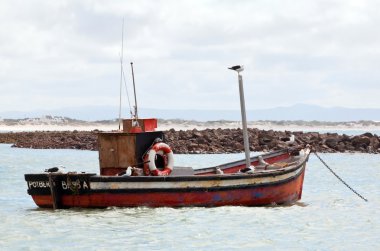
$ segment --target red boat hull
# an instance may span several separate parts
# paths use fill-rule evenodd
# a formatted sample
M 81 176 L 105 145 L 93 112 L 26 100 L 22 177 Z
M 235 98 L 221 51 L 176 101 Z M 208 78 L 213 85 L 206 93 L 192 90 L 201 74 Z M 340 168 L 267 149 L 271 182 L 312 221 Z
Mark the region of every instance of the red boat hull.
M 305 167 L 301 172 L 293 179 L 273 184 L 254 186 L 249 186 L 242 188 L 208 191 L 204 190 L 194 191 L 164 192 L 155 192 L 151 191 L 141 192 L 127 192 L 123 193 L 117 192 L 96 192 L 88 194 L 78 195 L 63 195 L 61 199 L 62 207 L 102 208 L 111 206 L 122 207 L 135 207 L 139 206 L 156 207 L 175 207 L 198 206 L 210 207 L 221 206 L 260 206 L 265 205 L 291 203 L 301 199 Z M 39 207 L 53 207 L 52 195 L 32 195 L 32 198 Z
M 284 166 L 269 170 L 265 167 L 249 174 L 245 173 L 233 172 L 244 166 L 244 160 L 225 164 L 217 167 L 200 169 L 195 174 L 163 176 L 108 176 L 85 173 L 51 173 L 29 174 L 24 175 L 28 185 L 28 192 L 39 207 L 56 208 L 68 208 L 72 207 L 91 208 L 120 207 L 137 207 L 141 206 L 154 207 L 182 207 L 195 206 L 204 207 L 227 206 L 259 206 L 275 204 L 293 203 L 301 198 L 306 165 L 309 151 L 303 157 L 294 158 L 284 151 L 265 155 L 268 162 L 285 163 Z M 224 170 L 225 174 L 215 174 L 216 169 Z M 252 157 L 252 163 L 258 163 L 256 159 Z M 287 156 L 288 162 L 283 162 Z

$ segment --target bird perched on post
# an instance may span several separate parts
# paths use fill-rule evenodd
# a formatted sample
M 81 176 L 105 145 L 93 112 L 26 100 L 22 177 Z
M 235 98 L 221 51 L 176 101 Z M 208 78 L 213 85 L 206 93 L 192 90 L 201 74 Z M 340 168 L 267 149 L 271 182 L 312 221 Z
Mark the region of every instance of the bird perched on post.
M 244 66 L 240 65 L 235 65 L 237 66 L 233 66 L 229 68 L 228 69 L 236 71 L 239 73 L 243 71 L 244 70 Z
M 63 166 L 56 166 L 58 167 L 54 167 L 46 169 L 45 168 L 45 172 L 53 173 L 54 172 L 59 173 L 63 173 L 65 171 L 65 167 Z

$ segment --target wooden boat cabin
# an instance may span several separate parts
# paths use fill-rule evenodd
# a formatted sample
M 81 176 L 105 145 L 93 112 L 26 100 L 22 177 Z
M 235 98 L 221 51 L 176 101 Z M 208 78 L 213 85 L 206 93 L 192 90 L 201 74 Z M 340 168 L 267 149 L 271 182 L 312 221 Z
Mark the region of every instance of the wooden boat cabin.
M 157 119 L 138 119 L 137 121 L 139 126 L 133 125 L 134 121 L 131 119 L 123 119 L 123 131 L 107 132 L 102 132 L 98 133 L 99 156 L 100 170 L 100 175 L 106 175 L 113 176 L 121 174 L 126 171 L 128 167 L 143 168 L 144 162 L 143 158 L 147 154 L 147 150 L 153 145 L 156 139 L 160 139 L 164 142 L 164 135 L 162 131 L 154 131 L 157 127 Z

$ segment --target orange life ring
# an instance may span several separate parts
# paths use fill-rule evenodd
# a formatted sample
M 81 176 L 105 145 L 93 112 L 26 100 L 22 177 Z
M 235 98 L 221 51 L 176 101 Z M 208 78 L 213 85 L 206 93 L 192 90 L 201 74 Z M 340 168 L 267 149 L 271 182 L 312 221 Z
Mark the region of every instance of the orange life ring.
M 154 144 L 147 154 L 144 157 L 144 173 L 145 175 L 160 176 L 166 176 L 170 174 L 172 172 L 174 164 L 174 157 L 173 153 L 171 149 L 167 144 L 160 142 L 155 144 Z M 155 162 L 156 158 L 156 155 L 160 155 L 164 157 L 165 166 L 163 170 L 159 170 L 156 166 Z

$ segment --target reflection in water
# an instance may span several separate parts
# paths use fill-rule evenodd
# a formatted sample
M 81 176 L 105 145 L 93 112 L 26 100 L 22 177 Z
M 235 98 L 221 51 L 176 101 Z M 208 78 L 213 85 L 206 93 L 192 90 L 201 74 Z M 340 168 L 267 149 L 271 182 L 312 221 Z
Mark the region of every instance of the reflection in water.
M 377 155 L 359 154 L 323 154 L 323 158 L 351 185 L 369 199 L 368 203 L 363 202 L 348 190 L 320 164 L 316 158 L 310 157 L 306 174 L 302 200 L 289 205 L 274 205 L 267 207 L 171 208 L 124 208 L 86 209 L 54 210 L 37 208 L 27 192 L 23 174 L 29 172 L 38 172 L 52 166 L 63 165 L 72 171 L 77 170 L 91 172 L 98 171 L 98 157 L 96 152 L 67 150 L 41 150 L 17 149 L 4 145 L 0 145 L 0 223 L 0 246 L 2 250 L 12 250 L 23 249 L 32 250 L 69 249 L 73 250 L 96 249 L 105 250 L 116 249 L 141 250 L 150 249 L 177 250 L 242 249 L 331 250 L 380 250 L 380 243 L 378 242 L 380 218 L 380 184 L 380 163 Z M 244 158 L 243 154 L 220 154 L 216 155 L 176 155 L 176 165 L 201 167 Z

